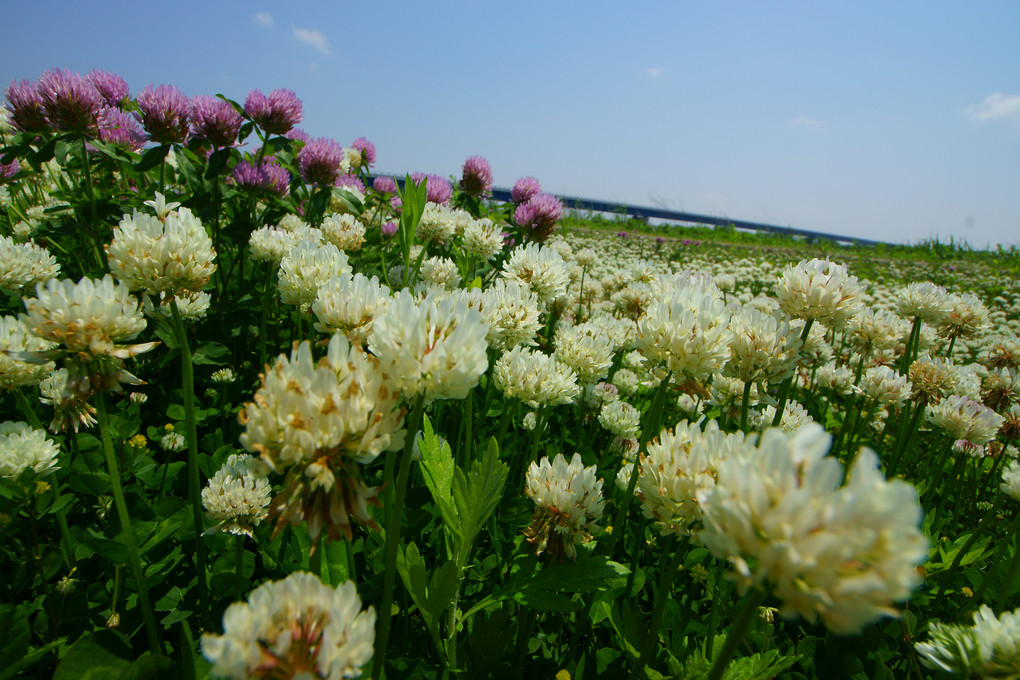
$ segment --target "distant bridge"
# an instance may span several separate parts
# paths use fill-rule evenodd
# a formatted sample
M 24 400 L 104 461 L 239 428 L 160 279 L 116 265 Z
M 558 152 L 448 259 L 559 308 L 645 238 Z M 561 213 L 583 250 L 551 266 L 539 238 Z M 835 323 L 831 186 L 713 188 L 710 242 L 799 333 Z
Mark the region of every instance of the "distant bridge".
M 811 239 L 824 239 L 844 244 L 874 246 L 887 244 L 885 242 L 769 224 L 665 209 L 656 207 L 637 206 L 572 196 L 556 195 L 565 208 L 627 216 L 642 220 L 657 219 L 718 227 L 732 227 L 743 230 L 764 232 Z M 511 190 L 503 187 L 494 187 L 491 192 L 492 198 L 498 201 L 511 202 Z M 393 178 L 399 185 L 403 184 L 404 176 L 386 174 L 378 176 L 387 176 Z

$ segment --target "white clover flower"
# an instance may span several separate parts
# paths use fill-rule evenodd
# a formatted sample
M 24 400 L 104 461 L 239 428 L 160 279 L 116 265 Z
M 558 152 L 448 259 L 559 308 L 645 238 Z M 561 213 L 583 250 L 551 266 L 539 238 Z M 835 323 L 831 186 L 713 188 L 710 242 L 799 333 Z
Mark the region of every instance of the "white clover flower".
M 569 273 L 565 262 L 556 250 L 530 242 L 514 249 L 503 268 L 503 276 L 527 286 L 547 306 L 566 293 L 569 282 Z
M 724 373 L 741 381 L 759 383 L 779 382 L 793 375 L 802 343 L 798 335 L 793 333 L 786 322 L 752 308 L 745 308 L 731 317 L 729 328 L 732 334 L 729 341 L 730 357 L 724 368 Z
M 730 355 L 729 343 L 732 334 L 727 327 L 729 318 L 719 292 L 699 285 L 680 285 L 668 298 L 656 298 L 648 307 L 647 314 L 638 321 L 635 345 L 649 361 L 663 364 L 667 370 L 692 380 L 705 380 L 722 371 Z
M 253 402 L 246 404 L 239 418 L 246 427 L 239 440 L 246 450 L 258 453 L 275 472 L 286 475 L 283 490 L 273 502 L 272 513 L 282 524 L 307 522 L 314 543 L 324 524 L 331 539 L 352 536 L 351 518 L 368 527 L 377 528 L 366 506 L 376 502 L 378 488 L 367 488 L 355 463 L 368 464 L 384 451 L 401 449 L 405 439 L 404 412 L 397 407 L 400 397 L 395 378 L 378 358 L 350 345 L 342 334 L 332 336 L 324 359 L 314 362 L 309 342 L 304 341 L 287 357 L 282 354 L 266 372 Z
M 962 395 L 954 394 L 931 406 L 927 413 L 927 418 L 930 423 L 946 431 L 953 440 L 963 439 L 980 446 L 989 442 L 995 438 L 1004 418 L 982 404 Z
M 636 373 L 629 369 L 625 368 L 619 368 L 614 374 L 611 383 L 618 388 L 620 394 L 624 396 L 631 396 L 640 388 L 640 381 Z
M 420 242 L 425 243 L 445 244 L 451 241 L 456 231 L 457 221 L 452 209 L 436 203 L 427 202 L 416 230 L 416 237 Z
M 579 384 L 595 383 L 607 376 L 613 359 L 614 347 L 611 339 L 594 327 L 561 325 L 557 328 L 554 339 L 555 349 L 553 356 L 576 373 Z
M 201 495 L 203 507 L 213 521 L 219 522 L 217 528 L 232 534 L 252 536 L 252 529 L 268 517 L 271 489 L 267 477 L 267 467 L 249 454 L 231 454 L 223 465 L 209 480 Z
M 635 438 L 640 428 L 640 411 L 630 404 L 621 400 L 614 400 L 605 404 L 600 411 L 598 417 L 599 423 L 607 430 L 619 438 Z
M 364 345 L 371 331 L 375 317 L 383 310 L 390 300 L 390 290 L 374 276 L 370 279 L 360 274 L 345 274 L 328 280 L 318 288 L 316 299 L 311 308 L 318 321 L 314 326 L 317 331 L 327 333 L 339 332 L 344 334 L 352 344 Z
M 696 422 L 682 421 L 672 430 L 664 430 L 648 444 L 647 453 L 641 459 L 635 492 L 642 505 L 643 515 L 654 522 L 663 535 L 689 534 L 700 527 L 703 506 L 708 494 L 715 485 L 716 469 L 721 460 L 743 445 L 744 437 L 742 433 L 726 434 L 719 430 L 717 421 L 709 421 L 704 433 Z M 622 482 L 622 488 L 626 488 L 630 474 Z
M 962 678 L 1020 678 L 1020 610 L 1005 612 L 996 618 L 992 609 L 983 604 L 975 614 L 973 626 L 938 623 L 930 624 L 928 641 L 915 643 L 915 647 L 923 664 L 928 668 L 954 674 Z
M 40 382 L 40 401 L 44 404 L 52 406 L 54 410 L 54 415 L 48 429 L 54 433 L 66 431 L 72 427 L 76 433 L 82 425 L 87 429 L 97 423 L 95 417 L 96 409 L 92 406 L 76 391 L 72 388 L 70 375 L 68 369 L 60 368 L 54 371 L 45 379 Z
M 949 394 L 956 392 L 959 385 L 959 377 L 951 362 L 924 355 L 912 363 L 908 370 L 908 375 L 913 387 L 913 397 L 927 403 L 939 401 Z
M 228 368 L 219 369 L 212 374 L 211 377 L 212 382 L 219 384 L 228 384 L 234 382 L 237 377 L 233 369 L 226 367 Z
M 779 427 L 785 431 L 791 433 L 799 430 L 802 426 L 815 422 L 813 418 L 802 405 L 794 400 L 788 400 L 784 408 L 784 413 Z M 765 406 L 761 412 L 753 414 L 749 417 L 749 427 L 753 430 L 761 430 L 770 427 L 775 417 L 776 408 L 770 404 Z
M 176 295 L 189 291 L 198 292 L 208 282 L 216 268 L 213 261 L 216 256 L 211 239 L 202 224 L 188 208 L 168 213 L 163 221 L 157 217 L 136 211 L 130 216 L 125 216 L 113 231 L 113 240 L 106 248 L 110 269 L 113 275 L 133 290 L 140 290 L 153 295 L 165 294 Z
M 501 228 L 488 219 L 483 218 L 469 222 L 465 227 L 463 234 L 463 248 L 470 255 L 478 258 L 483 261 L 487 261 L 503 250 L 504 240 Z
M 974 336 L 991 327 L 990 312 L 986 305 L 974 293 L 954 294 L 949 295 L 951 306 L 949 313 L 938 323 L 939 329 L 948 338 L 961 337 L 965 338 Z
M 584 404 L 589 408 L 593 410 L 600 410 L 606 404 L 619 399 L 619 389 L 614 385 L 603 382 L 595 384 L 588 384 L 584 386 L 580 397 Z
M 249 251 L 253 259 L 258 262 L 266 262 L 278 266 L 282 259 L 296 243 L 296 237 L 290 232 L 280 227 L 264 226 L 253 231 L 249 239 Z
M 838 394 L 844 395 L 848 395 L 858 391 L 853 383 L 854 379 L 854 373 L 846 366 L 836 366 L 829 364 L 819 367 L 816 374 L 816 379 L 818 384 Z
M 60 266 L 49 251 L 31 241 L 24 243 L 17 243 L 9 237 L 0 235 L 0 290 L 12 295 L 21 295 L 26 289 L 30 290 L 53 279 L 60 274 Z
M 571 369 L 551 356 L 517 345 L 498 359 L 494 367 L 493 378 L 495 386 L 508 397 L 516 398 L 535 410 L 542 405 L 556 405 L 570 403 L 580 392 L 576 375 Z
M 39 475 L 49 474 L 56 469 L 59 450 L 56 444 L 48 438 L 45 431 L 32 429 L 26 422 L 7 421 L 0 423 L 0 477 L 17 478 L 27 469 L 31 468 Z
M 1020 461 L 1016 460 L 1011 460 L 1002 472 L 1002 481 L 999 488 L 1002 492 L 1015 500 L 1020 501 Z
M 365 240 L 364 236 L 366 229 L 364 224 L 351 214 L 338 214 L 334 213 L 326 216 L 323 220 L 321 228 L 324 239 L 342 251 L 356 251 L 360 249 Z
M 922 580 L 915 567 L 927 558 L 928 542 L 920 528 L 922 513 L 915 488 L 899 480 L 887 481 L 879 468 L 877 456 L 867 448 L 858 453 L 844 485 L 839 486 L 844 474 L 837 459 L 826 456 L 831 440 L 820 425 L 809 425 L 791 434 L 776 428 L 765 431 L 756 445 L 739 449 L 718 462 L 716 482 L 703 507 L 704 528 L 698 537 L 713 554 L 732 563 L 743 586 L 769 587 L 782 604 L 780 610 L 784 617 L 800 615 L 812 621 L 819 617 L 836 634 L 854 634 L 882 615 L 895 615 L 892 604 L 907 597 Z
M 874 366 L 865 370 L 862 376 L 859 387 L 868 398 L 875 400 L 883 406 L 894 405 L 900 405 L 910 398 L 912 391 L 912 385 L 907 379 L 888 366 Z
M 406 290 L 401 290 L 374 322 L 368 344 L 372 352 L 383 360 L 391 363 L 401 391 L 408 400 L 423 394 L 426 404 L 438 399 L 462 399 L 476 384 L 488 366 L 486 338 L 489 331 L 479 312 L 469 307 L 466 299 L 449 297 L 438 299 L 430 295 L 418 305 Z
M 926 323 L 937 325 L 943 321 L 953 308 L 953 302 L 945 288 L 930 282 L 914 282 L 906 285 L 897 292 L 896 310 L 900 315 L 909 320 L 919 317 Z
M 776 296 L 783 311 L 792 317 L 807 320 L 815 320 L 829 327 L 840 328 L 863 306 L 864 285 L 859 284 L 857 277 L 849 275 L 846 265 L 834 263 L 828 260 L 813 259 L 802 261 L 794 266 L 787 266 L 776 287 Z
M 165 297 L 158 304 L 154 304 L 153 297 L 145 296 L 143 300 L 142 309 L 146 317 L 153 318 L 161 317 L 168 319 L 173 319 L 173 313 L 170 304 L 171 298 L 177 302 L 178 312 L 182 321 L 189 322 L 204 318 L 207 314 L 211 305 L 211 295 L 203 291 L 185 291 L 173 298 Z
M 35 361 L 26 362 L 17 359 L 21 352 L 46 352 L 54 348 L 55 344 L 31 334 L 28 329 L 17 317 L 4 316 L 0 318 L 0 389 L 7 390 L 37 384 L 48 376 L 56 368 L 52 360 L 39 363 Z
M 161 437 L 160 444 L 163 449 L 169 452 L 181 452 L 186 446 L 186 441 L 184 436 L 176 431 L 169 430 Z
M 285 580 L 264 583 L 249 594 L 247 602 L 230 604 L 223 616 L 224 635 L 205 634 L 202 638 L 202 653 L 212 664 L 211 673 L 215 676 L 239 680 L 261 677 L 275 677 L 284 669 L 289 673 L 286 677 L 331 680 L 359 677 L 363 666 L 372 658 L 376 615 L 372 606 L 362 612 L 362 603 L 352 580 L 333 588 L 323 584 L 318 576 L 305 572 L 290 574 Z
M 873 351 L 885 351 L 894 349 L 897 345 L 909 332 L 909 328 L 904 326 L 903 320 L 887 311 L 864 308 L 847 323 L 847 335 L 854 350 L 861 354 L 868 354 Z
M 538 332 L 542 328 L 540 302 L 539 298 L 527 286 L 515 281 L 499 278 L 482 293 L 481 313 L 483 321 L 488 325 L 487 344 L 495 349 L 507 350 L 519 345 L 535 346 Z
M 592 530 L 603 513 L 605 502 L 602 496 L 603 480 L 597 477 L 596 465 L 585 467 L 580 454 L 575 453 L 569 463 L 561 453 L 552 460 L 545 456 L 538 462 L 532 462 L 528 470 L 525 483 L 525 494 L 534 501 L 537 506 L 530 525 L 524 532 L 527 539 L 535 545 L 537 554 L 546 552 L 554 562 L 565 558 L 576 559 L 576 544 L 590 539 Z
M 421 286 L 436 288 L 444 288 L 448 290 L 456 289 L 460 284 L 461 278 L 456 265 L 451 259 L 442 257 L 429 257 L 422 261 L 419 273 Z
M 309 309 L 316 300 L 319 288 L 331 278 L 353 273 L 346 254 L 331 243 L 322 243 L 307 239 L 302 239 L 281 260 L 278 275 L 278 286 L 281 302 L 298 306 L 304 311 Z
M 120 384 L 142 384 L 139 380 L 122 368 L 121 360 L 154 349 L 156 342 L 127 346 L 123 343 L 136 337 L 147 324 L 127 286 L 107 275 L 97 281 L 83 277 L 76 285 L 73 281 L 52 279 L 44 286 L 37 286 L 36 298 L 24 298 L 26 313 L 19 315 L 20 321 L 35 335 L 63 346 L 63 350 L 54 350 L 46 354 L 67 354 L 70 388 L 81 394 L 88 394 L 98 389 L 120 390 Z

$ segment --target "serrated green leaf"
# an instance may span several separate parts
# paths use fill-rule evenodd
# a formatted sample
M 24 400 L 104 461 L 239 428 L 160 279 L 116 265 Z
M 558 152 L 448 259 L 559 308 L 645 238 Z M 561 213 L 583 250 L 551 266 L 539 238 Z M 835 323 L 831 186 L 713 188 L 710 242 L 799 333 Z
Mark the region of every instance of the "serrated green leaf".
M 118 680 L 169 680 L 176 677 L 172 672 L 172 662 L 168 657 L 152 655 L 149 651 L 136 660 L 119 676 Z
M 449 560 L 433 573 L 429 583 L 427 603 L 428 614 L 437 623 L 452 601 L 459 584 L 459 576 L 455 561 Z
M 459 535 L 460 519 L 453 501 L 452 488 L 456 468 L 450 447 L 447 442 L 441 442 L 434 432 L 430 421 L 426 415 L 423 419 L 423 434 L 420 446 L 421 455 L 420 464 L 426 484 L 438 506 L 444 521 L 451 532 Z
M 397 569 L 406 588 L 419 608 L 424 611 L 427 602 L 426 583 L 427 574 L 423 560 L 415 543 L 411 542 L 406 549 L 397 552 Z
M 499 459 L 498 448 L 493 437 L 481 460 L 474 462 L 466 475 L 457 467 L 452 487 L 454 503 L 459 519 L 458 535 L 461 540 L 461 545 L 470 545 L 495 509 L 502 495 L 509 468 Z
M 111 678 L 117 678 L 130 667 L 133 654 L 131 647 L 121 635 L 109 630 L 101 630 L 82 637 L 70 648 L 57 667 L 52 680 L 107 680 Z

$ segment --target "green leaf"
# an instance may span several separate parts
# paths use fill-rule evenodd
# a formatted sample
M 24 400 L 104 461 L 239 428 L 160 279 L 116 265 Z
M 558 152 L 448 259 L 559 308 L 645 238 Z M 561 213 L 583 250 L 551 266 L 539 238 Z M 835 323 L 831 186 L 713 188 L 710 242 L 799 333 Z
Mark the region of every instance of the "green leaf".
M 28 608 L 24 606 L 20 607 L 10 604 L 0 605 L 0 630 L 4 630 L 4 635 L 0 639 L 0 678 L 12 677 L 11 666 L 23 659 L 28 649 L 31 634 L 28 622 Z
M 449 560 L 433 573 L 429 583 L 427 603 L 428 614 L 437 622 L 449 606 L 456 592 L 459 582 L 459 575 L 457 567 L 453 560 Z
M 157 656 L 147 652 L 132 663 L 120 676 L 118 680 L 169 680 L 178 676 L 172 672 L 172 661 L 164 656 Z
M 222 365 L 228 362 L 231 358 L 230 349 L 221 343 L 213 341 L 209 341 L 198 346 L 193 353 L 192 360 L 195 365 Z
M 53 680 L 106 680 L 119 677 L 130 667 L 133 654 L 131 647 L 121 635 L 109 630 L 101 630 L 82 637 L 70 648 L 56 669 Z
M 204 174 L 204 179 L 214 179 L 223 171 L 230 157 L 231 148 L 223 148 L 216 151 L 209 156 L 206 170 Z
M 347 551 L 352 549 L 349 543 L 338 541 L 326 541 L 323 546 L 325 552 L 323 561 L 328 564 L 328 573 L 331 585 L 336 586 L 344 582 L 350 578 L 348 567 Z
M 364 204 L 360 199 L 348 190 L 340 188 L 333 188 L 333 195 L 340 199 L 346 206 L 354 212 L 359 215 L 364 212 Z
M 419 447 L 421 452 L 420 464 L 426 484 L 438 506 L 444 521 L 451 532 L 458 535 L 460 525 L 460 521 L 453 499 L 452 488 L 456 468 L 449 444 L 441 441 L 435 434 L 429 419 L 426 415 L 423 419 L 423 436 Z
M 168 145 L 161 145 L 147 150 L 142 156 L 140 160 L 135 166 L 135 170 L 140 173 L 146 172 L 160 164 L 167 155 L 171 147 Z
M 502 495 L 509 468 L 499 460 L 498 445 L 493 437 L 482 459 L 474 462 L 466 476 L 460 468 L 456 469 L 452 487 L 454 503 L 459 519 L 459 526 L 456 532 L 461 540 L 461 546 L 469 546 L 495 509 Z
M 415 602 L 424 613 L 427 600 L 426 585 L 427 572 L 423 560 L 415 543 L 411 542 L 404 550 L 398 551 L 397 562 L 397 568 L 403 582 Z

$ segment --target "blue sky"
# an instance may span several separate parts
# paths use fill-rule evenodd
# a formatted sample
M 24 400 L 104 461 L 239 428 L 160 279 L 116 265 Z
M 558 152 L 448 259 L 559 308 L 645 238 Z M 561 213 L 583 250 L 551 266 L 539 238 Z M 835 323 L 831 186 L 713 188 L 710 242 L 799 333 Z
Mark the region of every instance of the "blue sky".
M 511 2 L 242 2 L 234 0 L 158 2 L 12 2 L 4 9 L 5 39 L 0 42 L 0 85 L 59 66 L 83 73 L 97 67 L 121 74 L 136 92 L 149 84 L 172 83 L 189 95 L 221 93 L 242 102 L 249 90 L 289 87 L 304 101 L 304 130 L 348 144 L 363 135 L 377 145 L 377 171 L 459 174 L 464 158 L 478 154 L 490 160 L 497 185 L 509 186 L 521 176 L 536 176 L 546 191 L 683 210 L 894 242 L 960 238 L 976 247 L 1020 244 L 1020 3 L 1012 1 L 952 2 Z

